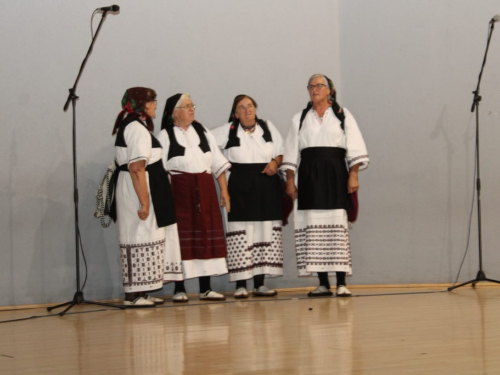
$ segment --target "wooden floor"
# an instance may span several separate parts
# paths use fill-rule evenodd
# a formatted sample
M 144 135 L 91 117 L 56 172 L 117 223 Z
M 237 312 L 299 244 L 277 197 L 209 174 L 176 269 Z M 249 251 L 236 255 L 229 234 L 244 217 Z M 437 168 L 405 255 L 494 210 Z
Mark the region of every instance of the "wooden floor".
M 194 295 L 188 305 L 175 305 L 169 300 L 160 308 L 123 311 L 84 305 L 76 306 L 64 317 L 50 315 L 43 308 L 0 312 L 0 374 L 206 374 L 494 374 L 500 374 L 500 287 L 484 286 L 474 289 L 466 287 L 447 292 L 445 287 L 411 288 L 353 289 L 355 297 L 307 299 L 304 291 L 282 292 L 273 299 L 253 298 L 238 302 L 230 298 L 224 303 L 201 303 Z M 29 318 L 33 316 L 42 316 L 22 321 L 4 322 L 13 319 Z

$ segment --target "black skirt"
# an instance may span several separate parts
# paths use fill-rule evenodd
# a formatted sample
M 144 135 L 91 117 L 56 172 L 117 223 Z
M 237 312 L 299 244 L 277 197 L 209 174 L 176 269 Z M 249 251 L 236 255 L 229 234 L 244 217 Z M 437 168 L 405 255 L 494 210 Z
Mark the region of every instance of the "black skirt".
M 346 150 L 342 148 L 330 147 L 312 147 L 301 150 L 301 160 L 298 172 L 298 210 L 306 210 L 347 209 L 347 196 L 348 172 L 345 160 L 345 156 Z
M 283 216 L 282 199 L 282 190 L 278 174 L 271 176 L 262 173 L 268 163 L 254 163 L 248 164 L 232 163 L 231 172 L 228 183 L 228 187 L 231 203 L 231 211 L 228 215 L 228 222 L 267 221 L 282 220 Z

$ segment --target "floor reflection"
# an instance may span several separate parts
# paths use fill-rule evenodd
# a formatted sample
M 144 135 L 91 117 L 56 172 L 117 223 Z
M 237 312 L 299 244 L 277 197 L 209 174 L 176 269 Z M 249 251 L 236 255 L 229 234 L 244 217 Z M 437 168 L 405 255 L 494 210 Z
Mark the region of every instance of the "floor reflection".
M 352 304 L 350 299 L 324 299 L 289 301 L 249 301 L 226 304 L 207 304 L 195 306 L 186 305 L 173 308 L 125 312 L 123 326 L 116 329 L 125 329 L 123 344 L 123 353 L 129 353 L 125 357 L 125 373 L 164 374 L 199 374 L 203 373 L 240 374 L 272 373 L 279 374 L 318 374 L 327 372 L 334 365 L 336 370 L 342 369 L 342 373 L 349 374 L 352 368 Z
M 183 305 L 166 304 L 156 309 L 128 310 L 96 310 L 92 307 L 82 306 L 79 311 L 62 317 L 49 317 L 1 325 L 0 348 L 1 373 L 30 375 L 51 374 L 206 374 L 388 374 L 438 373 L 443 374 L 495 374 L 500 366 L 500 324 L 497 317 L 500 306 L 500 288 L 484 288 L 399 294 L 394 290 L 384 293 L 369 288 L 353 298 L 296 298 L 299 294 L 281 293 L 279 299 L 249 299 L 245 301 L 228 300 L 224 303 L 201 303 L 195 300 Z

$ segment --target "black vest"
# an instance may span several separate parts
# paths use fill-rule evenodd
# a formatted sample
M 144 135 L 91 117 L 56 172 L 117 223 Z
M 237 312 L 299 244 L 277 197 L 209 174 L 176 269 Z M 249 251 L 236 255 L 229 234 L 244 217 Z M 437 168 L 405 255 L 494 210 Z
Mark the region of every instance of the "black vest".
M 124 120 L 117 133 L 115 142 L 115 146 L 123 147 L 127 147 L 127 145 L 124 138 L 124 132 L 126 127 L 131 123 L 135 121 L 139 122 L 146 127 L 146 125 L 141 121 L 136 118 L 133 117 L 129 117 Z M 152 141 L 152 148 L 162 148 L 160 142 L 155 138 L 153 134 L 150 133 Z
M 341 123 L 340 125 L 343 131 L 345 132 L 345 125 L 344 127 L 345 116 L 343 108 L 339 106 L 339 104 L 335 101 L 333 101 L 331 107 L 333 111 L 333 112 L 337 118 Z M 300 131 L 304 120 L 308 112 L 312 107 L 312 102 L 309 102 L 307 106 L 302 112 L 299 125 L 299 131 Z
M 165 127 L 170 141 L 170 144 L 167 161 L 174 157 L 180 156 L 184 156 L 185 151 L 185 147 L 181 146 L 178 142 L 175 136 L 174 131 L 173 125 Z M 195 121 L 190 125 L 192 125 L 200 138 L 200 142 L 199 146 L 201 150 L 205 153 L 211 151 L 205 133 L 207 132 L 199 122 Z
M 240 140 L 237 136 L 237 132 L 240 125 L 239 121 L 234 121 L 231 126 L 229 132 L 228 137 L 228 141 L 224 149 L 228 149 L 232 147 L 240 147 Z M 263 130 L 263 139 L 267 142 L 272 142 L 272 136 L 270 132 L 266 122 L 260 119 L 256 118 L 256 120 Z

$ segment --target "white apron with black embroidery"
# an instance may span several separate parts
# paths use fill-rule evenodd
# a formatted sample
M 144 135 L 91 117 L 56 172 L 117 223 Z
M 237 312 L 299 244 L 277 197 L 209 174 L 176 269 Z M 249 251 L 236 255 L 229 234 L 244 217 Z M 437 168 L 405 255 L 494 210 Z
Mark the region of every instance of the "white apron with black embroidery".
M 322 197 L 317 196 L 311 201 L 302 195 L 302 200 L 307 202 L 305 207 L 302 202 L 296 203 L 294 207 L 295 241 L 297 264 L 299 276 L 307 276 L 317 272 L 345 272 L 350 275 L 352 271 L 351 251 L 349 238 L 347 214 L 345 208 L 338 208 L 335 197 L 332 204 L 331 197 L 326 195 Z M 345 118 L 343 131 L 341 127 L 341 122 L 334 114 L 332 108 L 327 108 L 322 120 L 312 108 L 306 114 L 300 127 L 301 113 L 296 114 L 292 121 L 292 125 L 286 140 L 282 170 L 290 169 L 294 171 L 296 176 L 296 184 L 300 190 L 300 174 L 301 154 L 309 156 L 309 152 L 315 148 L 329 149 L 328 156 L 319 161 L 322 163 L 332 155 L 339 154 L 339 149 L 345 149 L 345 161 L 349 168 L 356 164 L 360 163 L 360 170 L 368 167 L 369 159 L 364 140 L 354 118 L 348 110 L 343 107 Z M 326 173 L 312 174 L 316 177 L 313 183 L 320 185 L 330 179 Z M 345 181 L 346 176 L 342 176 L 348 169 L 343 169 L 339 172 L 332 172 L 330 176 L 340 172 L 338 181 Z M 335 183 L 335 177 L 327 183 Z M 317 194 L 313 187 L 310 192 Z M 314 157 L 322 154 L 315 152 Z M 312 204 L 314 208 L 307 207 Z M 299 190 L 299 200 L 301 194 Z M 331 162 L 327 161 L 325 165 Z M 343 201 L 340 206 L 344 205 Z
M 261 274 L 274 277 L 283 275 L 282 204 L 282 194 L 279 177 L 260 174 L 271 159 L 283 154 L 283 139 L 273 124 L 268 120 L 264 125 L 267 129 L 258 123 L 253 133 L 246 133 L 241 127 L 229 123 L 212 131 L 216 137 L 217 143 L 233 166 L 226 174 L 231 200 L 231 214 L 225 215 L 226 237 L 228 248 L 227 260 L 229 275 L 229 281 L 245 280 Z
M 155 206 L 151 191 L 150 181 L 153 177 L 148 170 L 156 168 L 161 161 L 162 148 L 158 144 L 153 146 L 153 137 L 142 123 L 135 121 L 129 123 L 125 121 L 117 135 L 117 140 L 115 144 L 115 153 L 116 159 L 122 170 L 118 175 L 116 183 L 116 215 L 119 232 L 123 283 L 125 292 L 129 293 L 154 290 L 162 288 L 164 282 L 182 280 L 183 276 L 177 225 L 171 212 L 155 212 Z M 141 160 L 146 160 L 147 170 L 146 176 L 148 183 L 148 189 L 150 197 L 150 209 L 148 218 L 144 221 L 139 219 L 138 214 L 140 204 L 131 179 L 130 173 L 123 171 L 132 163 Z M 158 219 L 162 227 L 158 226 Z

